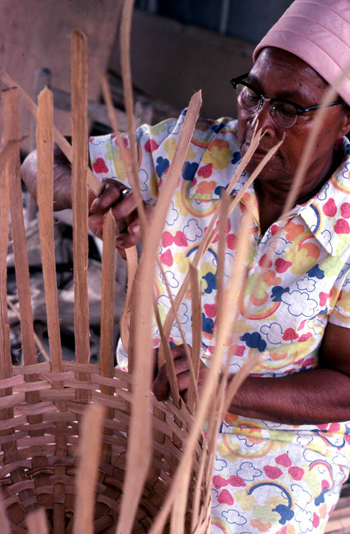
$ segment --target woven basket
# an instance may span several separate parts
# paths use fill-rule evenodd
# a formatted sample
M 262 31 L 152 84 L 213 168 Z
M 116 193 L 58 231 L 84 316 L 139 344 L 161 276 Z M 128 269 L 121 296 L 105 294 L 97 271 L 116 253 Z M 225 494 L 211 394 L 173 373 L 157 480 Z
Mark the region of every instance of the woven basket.
M 78 516 L 75 497 L 83 494 L 77 490 L 78 445 L 81 439 L 83 413 L 90 403 L 99 403 L 106 407 L 102 436 L 102 451 L 97 480 L 93 531 L 97 533 L 115 533 L 120 510 L 121 523 L 128 515 L 129 523 L 133 521 L 132 492 L 137 484 L 140 489 L 148 469 L 133 527 L 117 533 L 148 532 L 163 504 L 172 485 L 182 458 L 186 460 L 181 464 L 191 476 L 188 498 L 184 491 L 178 509 L 165 506 L 159 525 L 170 512 L 170 523 L 162 529 L 180 534 L 185 503 L 186 507 L 184 532 L 202 534 L 210 532 L 210 479 L 213 457 L 204 438 L 191 439 L 195 447 L 192 464 L 189 452 L 183 455 L 184 445 L 193 427 L 193 416 L 180 397 L 159 404 L 149 392 L 154 357 L 148 326 L 145 335 L 130 336 L 129 354 L 143 365 L 131 369 L 133 375 L 114 369 L 113 341 L 115 262 L 115 224 L 111 213 L 106 217 L 103 234 L 104 242 L 102 261 L 100 365 L 89 364 L 89 317 L 87 273 L 88 256 L 87 235 L 88 206 L 86 177 L 96 196 L 101 192 L 101 184 L 87 168 L 87 118 L 86 39 L 80 31 L 74 31 L 72 37 L 72 103 L 73 149 L 53 127 L 52 94 L 46 88 L 39 97 L 38 110 L 21 88 L 2 70 L 0 76 L 10 89 L 4 93 L 4 148 L 0 153 L 1 163 L 5 170 L 0 175 L 0 484 L 7 516 L 14 534 L 27 533 L 27 516 L 37 508 L 44 508 L 52 533 L 60 534 L 73 532 L 75 510 Z M 39 231 L 40 235 L 50 352 L 50 359 L 44 363 L 37 363 L 31 297 L 19 164 L 18 96 L 37 120 Z M 75 362 L 63 361 L 57 298 L 55 256 L 54 251 L 52 173 L 53 133 L 66 156 L 72 161 L 73 235 L 74 290 Z M 22 337 L 22 366 L 12 366 L 7 310 L 6 263 L 10 212 Z M 140 320 L 140 308 L 148 319 L 152 314 L 152 286 L 149 282 L 155 259 L 152 255 L 155 248 L 151 243 L 148 249 L 149 270 L 142 273 L 147 282 L 138 286 L 150 288 L 150 299 L 147 292 L 140 293 L 131 313 L 131 326 L 149 324 Z M 129 450 L 142 449 L 142 423 L 147 427 L 147 439 L 152 434 L 152 457 L 149 469 L 147 453 L 141 476 L 131 467 L 133 457 Z M 180 173 L 197 115 L 189 111 L 192 125 L 185 132 L 188 138 L 177 157 L 173 177 Z M 132 11 L 132 1 L 125 1 L 125 10 Z M 151 411 L 151 431 L 145 421 Z M 0 505 L 0 530 L 2 534 L 2 509 Z M 157 219 L 162 220 L 162 202 Z M 133 350 L 134 339 L 138 340 L 138 349 Z M 131 381 L 134 376 L 135 380 L 132 398 Z M 173 485 L 172 497 L 179 486 Z M 154 527 L 154 531 L 159 532 L 162 527 Z M 141 432 L 132 433 L 136 426 Z M 124 479 L 126 488 L 122 499 Z M 38 531 L 29 526 L 30 533 Z M 144 373 L 146 360 L 148 374 Z
M 126 465 L 127 434 L 130 420 L 129 409 L 130 394 L 128 388 L 131 376 L 116 369 L 114 380 L 100 376 L 98 365 L 63 362 L 63 373 L 52 373 L 50 363 L 14 367 L 12 378 L 0 380 L 0 403 L 1 413 L 0 433 L 1 455 L 0 480 L 6 511 L 14 533 L 26 532 L 25 517 L 37 507 L 45 507 L 51 527 L 63 520 L 64 528 L 61 532 L 71 532 L 74 514 L 75 491 L 76 453 L 80 429 L 79 421 L 88 402 L 97 402 L 111 409 L 104 422 L 103 442 L 105 447 L 105 461 L 100 462 L 96 499 L 94 532 L 99 533 L 115 532 Z M 192 417 L 184 403 L 179 411 L 172 402 L 160 403 L 154 400 L 157 414 L 152 413 L 153 427 L 157 432 L 157 440 L 153 441 L 154 452 L 152 456 L 151 477 L 145 485 L 132 532 L 147 532 L 161 507 L 182 453 L 182 446 L 190 428 Z M 195 532 L 208 532 L 210 520 L 207 505 L 200 507 L 202 516 L 198 520 Z M 202 439 L 198 444 L 193 465 L 191 488 L 195 485 L 199 458 L 206 441 Z M 191 496 L 186 519 L 186 532 L 191 532 Z M 101 386 L 110 387 L 112 395 L 101 394 Z M 77 380 L 77 376 L 83 372 L 86 381 Z M 29 392 L 35 402 L 26 402 Z M 203 506 L 206 497 L 203 491 L 200 499 Z M 87 397 L 85 402 L 76 398 Z

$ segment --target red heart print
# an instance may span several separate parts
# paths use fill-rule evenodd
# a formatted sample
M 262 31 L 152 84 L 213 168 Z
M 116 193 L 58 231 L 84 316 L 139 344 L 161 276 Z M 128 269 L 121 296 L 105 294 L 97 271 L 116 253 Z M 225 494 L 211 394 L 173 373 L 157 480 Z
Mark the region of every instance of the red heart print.
M 212 172 L 213 164 L 211 163 L 201 167 L 198 171 L 198 176 L 200 176 L 204 178 L 207 178 L 211 176 Z
M 245 481 L 240 477 L 236 475 L 231 475 L 229 478 L 229 484 L 236 487 L 245 487 L 246 485 Z
M 226 236 L 226 240 L 227 246 L 230 250 L 234 250 L 236 248 L 237 244 L 237 236 L 234 234 L 229 234 Z
M 340 208 L 342 217 L 346 219 L 349 218 L 350 218 L 350 203 L 345 202 L 345 203 L 342 204 Z
M 145 151 L 149 153 L 153 152 L 154 151 L 158 148 L 158 145 L 155 140 L 151 139 L 150 139 L 148 140 L 147 140 L 144 146 Z
M 174 241 L 174 243 L 178 246 L 184 246 L 184 247 L 188 245 L 188 242 L 186 237 L 184 233 L 180 231 L 178 231 L 175 236 Z
M 172 245 L 174 241 L 174 239 L 171 233 L 167 231 L 165 231 L 162 235 L 162 245 L 163 247 L 167 247 Z
M 276 269 L 278 273 L 283 273 L 287 271 L 288 269 L 292 264 L 292 263 L 285 260 L 281 258 L 277 258 L 275 262 Z
M 227 489 L 223 489 L 225 490 L 222 490 L 217 499 L 219 503 L 223 504 L 232 505 L 234 502 L 234 500 L 232 496 L 228 490 Z
M 301 468 L 297 466 L 293 466 L 288 469 L 288 472 L 294 480 L 299 481 L 301 480 L 304 474 L 304 470 Z
M 295 332 L 293 328 L 290 327 L 286 329 L 283 335 L 282 339 L 286 341 L 291 341 L 296 339 L 299 337 L 297 333 Z
M 160 259 L 162 264 L 163 264 L 170 267 L 173 265 L 173 259 L 172 254 L 170 249 L 168 249 L 165 253 L 161 254 Z
M 276 463 L 285 467 L 289 467 L 293 464 L 292 463 L 287 453 L 285 453 L 275 458 Z
M 107 167 L 103 158 L 100 157 L 96 159 L 96 160 L 93 164 L 93 170 L 97 173 L 107 173 L 108 171 L 108 167 Z
M 282 474 L 282 470 L 277 467 L 271 466 L 266 466 L 263 468 L 267 477 L 274 480 L 279 478 Z
M 221 488 L 228 485 L 229 481 L 218 475 L 215 475 L 212 480 L 213 484 L 216 489 L 220 489 Z
M 338 234 L 349 234 L 350 232 L 350 227 L 348 222 L 344 219 L 338 219 L 334 227 L 334 231 Z
M 216 317 L 217 309 L 216 305 L 214 304 L 205 304 L 204 306 L 204 310 L 207 317 L 212 318 Z
M 324 204 L 323 209 L 323 211 L 325 215 L 329 217 L 333 217 L 336 215 L 337 211 L 337 207 L 333 198 L 331 198 Z

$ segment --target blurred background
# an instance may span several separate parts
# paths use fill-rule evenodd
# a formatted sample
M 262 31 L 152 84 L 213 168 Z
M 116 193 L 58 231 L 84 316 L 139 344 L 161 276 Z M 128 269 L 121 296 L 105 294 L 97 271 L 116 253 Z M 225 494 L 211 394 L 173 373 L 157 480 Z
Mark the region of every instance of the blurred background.
M 136 0 L 131 43 L 133 77 L 136 97 L 140 102 L 142 117 L 153 123 L 175 114 L 186 106 L 193 92 L 201 88 L 203 92 L 202 114 L 207 117 L 235 116 L 236 110 L 229 79 L 250 70 L 253 47 L 290 4 L 291 0 L 185 0 Z M 89 99 L 96 103 L 101 101 L 101 76 L 108 73 L 116 106 L 123 109 L 120 77 L 118 29 L 122 0 L 0 0 L 0 60 L 10 75 L 34 98 L 45 81 L 37 73 L 40 68 L 50 69 L 52 75 L 45 80 L 56 89 L 55 106 L 62 109 L 56 113 L 56 124 L 65 135 L 70 133 L 69 99 L 70 81 L 70 34 L 72 29 L 80 28 L 87 34 L 89 46 Z M 91 125 L 96 133 L 103 132 L 107 122 L 101 109 L 91 116 Z M 21 109 L 22 134 L 30 135 L 31 123 L 29 115 Z M 24 143 L 24 150 L 30 149 L 30 139 Z

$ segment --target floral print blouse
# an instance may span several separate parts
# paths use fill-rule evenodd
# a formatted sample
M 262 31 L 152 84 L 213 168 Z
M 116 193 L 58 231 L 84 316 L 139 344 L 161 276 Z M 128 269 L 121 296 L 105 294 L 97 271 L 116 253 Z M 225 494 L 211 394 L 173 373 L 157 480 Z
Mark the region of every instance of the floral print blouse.
M 350 165 L 348 140 L 339 139 L 335 148 L 343 153 L 342 164 L 314 198 L 302 205 L 296 205 L 285 217 L 278 220 L 261 236 L 257 203 L 253 185 L 248 189 L 240 203 L 227 220 L 227 229 L 225 259 L 225 277 L 227 282 L 237 246 L 237 234 L 247 202 L 253 203 L 254 223 L 250 233 L 251 247 L 248 266 L 248 279 L 241 308 L 235 326 L 239 334 L 229 344 L 227 352 L 233 374 L 252 353 L 267 351 L 268 355 L 254 371 L 255 376 L 281 376 L 316 367 L 318 363 L 318 352 L 328 321 L 345 328 L 350 328 Z M 167 218 L 160 245 L 160 259 L 174 296 L 181 285 L 219 199 L 228 185 L 241 158 L 237 141 L 237 121 L 226 117 L 215 121 L 202 119 L 198 120 Z M 171 119 L 154 126 L 141 126 L 137 131 L 138 157 L 141 192 L 145 201 L 155 203 L 167 173 L 184 120 L 186 109 L 178 119 Z M 217 301 L 217 239 L 215 239 L 199 264 L 202 298 L 202 358 L 209 361 L 214 350 Z M 129 186 L 114 135 L 90 138 L 90 153 L 93 170 L 100 180 L 115 178 Z M 179 320 L 186 336 L 187 342 L 191 344 L 191 297 L 188 291 L 179 310 Z M 160 273 L 155 283 L 160 316 L 164 319 L 171 305 Z M 240 425 L 240 417 L 231 415 L 223 422 L 222 433 L 236 432 Z M 259 286 L 255 283 L 267 254 L 269 254 L 268 267 Z M 337 425 L 337 434 L 342 441 L 349 431 L 345 422 Z M 178 325 L 174 323 L 171 333 L 171 342 L 181 343 Z M 242 173 L 235 187 L 234 196 L 247 180 L 248 174 Z M 127 356 L 121 346 L 118 358 L 120 367 L 126 367 Z M 323 433 L 335 429 L 334 425 L 321 425 Z M 259 421 L 256 427 L 264 426 L 266 432 L 270 432 L 269 425 Z M 154 336 L 156 345 L 159 336 L 155 326 Z M 291 429 L 289 425 L 279 425 L 279 429 Z M 274 236 L 278 228 L 282 229 L 276 240 Z M 128 138 L 124 135 L 124 142 L 128 147 Z

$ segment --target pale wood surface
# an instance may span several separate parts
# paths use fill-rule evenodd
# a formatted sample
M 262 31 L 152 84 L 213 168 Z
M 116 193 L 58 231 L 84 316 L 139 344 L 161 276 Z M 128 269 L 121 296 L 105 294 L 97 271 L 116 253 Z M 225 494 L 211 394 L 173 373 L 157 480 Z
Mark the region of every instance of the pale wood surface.
M 62 351 L 61 348 L 60 325 L 58 309 L 58 302 L 54 244 L 53 199 L 53 104 L 52 93 L 46 88 L 39 94 L 38 105 L 37 137 L 38 169 L 37 173 L 38 189 L 39 224 L 44 282 L 45 288 L 48 328 L 51 358 L 54 372 L 61 372 Z
M 38 158 L 38 188 L 39 226 L 43 271 L 45 290 L 50 351 L 53 371 L 58 373 L 62 372 L 62 355 L 56 274 L 54 240 L 53 199 L 53 100 L 51 91 L 46 88 L 40 94 L 38 100 L 38 107 L 36 135 Z M 64 530 L 65 520 L 65 512 L 63 504 L 59 502 L 54 502 L 54 534 L 59 534 Z M 46 516 L 34 515 L 31 520 L 33 521 L 33 533 L 36 528 L 38 533 L 47 532 L 47 526 L 45 522 Z M 57 442 L 56 455 L 67 454 L 65 439 L 61 436 L 57 436 Z M 57 465 L 54 470 L 57 477 L 65 475 L 65 466 Z M 53 492 L 57 495 L 63 492 L 62 484 L 55 484 Z M 60 390 L 63 386 L 63 382 L 56 382 L 53 387 Z M 62 401 L 59 405 L 60 411 L 66 411 L 66 405 Z M 58 422 L 57 426 L 62 430 L 66 427 L 65 423 Z M 28 517 L 28 526 L 30 525 Z
M 10 149 L 10 156 L 5 165 L 3 163 L 0 178 L 0 256 L 1 260 L 0 269 L 1 330 L 0 337 L 0 376 L 4 381 L 4 389 L 0 391 L 0 399 L 5 396 L 5 401 L 11 399 L 12 393 L 11 381 L 12 365 L 10 347 L 10 336 L 7 309 L 7 273 L 6 258 L 9 235 L 9 213 L 10 209 L 9 186 L 9 178 L 11 175 L 11 163 L 16 156 L 16 152 L 18 152 L 18 146 L 12 146 Z M 0 521 L 1 531 L 5 534 L 9 534 L 10 530 L 6 520 L 2 499 L 1 497 L 0 512 Z M 6 407 L 0 411 L 0 419 L 1 423 L 14 417 L 12 406 Z M 11 510 L 10 519 L 17 521 L 23 519 L 23 512 L 18 505 L 16 508 Z M 5 459 L 14 449 L 12 442 L 4 443 L 2 447 Z M 0 434 L 3 439 L 11 438 L 14 433 L 14 428 L 3 428 Z M 17 469 L 13 474 L 13 481 L 19 483 L 23 480 L 22 473 Z M 10 125 L 7 125 L 3 137 L 3 144 L 11 138 Z M 5 119 L 5 123 L 11 122 L 11 115 Z M 5 102 L 9 97 L 8 93 L 5 97 Z M 6 114 L 10 114 L 10 109 L 7 109 Z
M 73 530 L 74 534 L 94 534 L 93 522 L 95 503 L 95 495 L 101 449 L 101 437 L 102 423 L 105 411 L 104 407 L 98 404 L 95 404 L 88 407 L 84 415 L 82 423 L 81 436 L 79 447 L 79 466 L 76 478 L 76 490 L 77 496 L 74 519 L 74 525 Z
M 10 174 L 10 168 L 9 170 L 10 161 L 8 161 L 6 166 L 2 166 L 0 176 L 0 322 L 1 326 L 0 331 L 0 378 L 7 378 L 11 376 L 12 370 L 12 365 L 10 349 L 10 334 L 8 322 L 7 303 L 7 268 L 6 259 L 8 246 L 9 232 L 9 214 L 10 210 L 9 189 L 9 182 L 8 178 Z M 6 137 L 2 140 L 6 143 Z
M 144 250 L 140 261 L 138 285 L 142 290 L 137 292 L 137 305 L 135 317 L 135 336 L 134 341 L 135 353 L 134 372 L 135 388 L 133 397 L 132 412 L 127 460 L 128 469 L 124 484 L 124 489 L 118 526 L 121 531 L 128 531 L 133 519 L 142 490 L 143 485 L 151 460 L 150 426 L 151 422 L 149 416 L 150 396 L 148 392 L 151 384 L 153 368 L 153 355 L 151 339 L 151 317 L 153 289 L 149 282 L 157 254 L 157 248 L 177 179 L 185 157 L 199 112 L 201 103 L 201 96 L 199 92 L 192 97 L 171 165 L 167 176 L 167 180 L 162 188 L 152 221 L 144 235 Z M 141 438 L 143 442 L 142 456 L 140 453 L 139 443 Z
M 39 508 L 41 509 L 36 510 L 28 515 L 26 521 L 28 528 L 30 534 L 49 534 L 49 530 L 46 516 L 44 508 Z
M 131 376 L 115 368 L 113 378 L 101 377 L 99 366 L 91 364 L 86 365 L 75 362 L 62 362 L 63 373 L 53 373 L 51 364 L 46 362 L 29 366 L 14 367 L 14 377 L 5 381 L 0 381 L 0 392 L 11 385 L 13 389 L 12 401 L 16 415 L 0 421 L 0 461 L 6 460 L 6 466 L 2 462 L 1 476 L 7 483 L 3 486 L 4 502 L 13 532 L 24 532 L 25 518 L 40 502 L 40 498 L 46 499 L 47 508 L 54 508 L 54 516 L 58 505 L 63 506 L 67 519 L 71 516 L 74 506 L 73 497 L 79 493 L 85 503 L 88 493 L 90 506 L 76 508 L 76 517 L 90 510 L 95 487 L 99 497 L 95 510 L 94 532 L 104 532 L 102 526 L 109 528 L 116 524 L 121 502 L 122 482 L 126 468 L 126 433 L 131 423 L 127 407 L 132 397 L 126 388 Z M 143 496 L 143 505 L 139 508 L 134 532 L 148 532 L 152 518 L 159 510 L 180 459 L 192 420 L 191 414 L 183 402 L 178 410 L 171 402 L 165 403 L 157 402 L 152 396 L 150 407 L 153 428 L 164 435 L 163 442 L 153 442 L 155 453 L 152 457 L 152 467 L 160 474 L 153 484 L 146 487 Z M 89 423 L 85 432 L 87 439 L 80 439 L 85 466 L 81 466 L 79 491 L 75 484 L 74 475 L 77 464 L 77 446 L 82 433 L 77 421 L 84 412 L 87 405 L 75 400 L 75 391 L 78 386 L 89 388 L 92 402 L 101 404 L 114 414 L 112 419 L 104 419 L 103 444 L 110 446 L 111 454 L 109 461 L 100 463 L 98 480 L 96 486 L 96 464 L 99 454 L 94 455 L 94 466 L 87 452 L 93 444 L 93 440 L 102 434 L 95 423 Z M 205 443 L 200 439 L 194 461 L 192 484 L 193 489 L 198 469 L 198 458 L 202 450 L 206 451 Z M 24 395 L 30 390 L 38 396 L 38 402 L 32 405 L 27 403 Z M 52 532 L 59 534 L 72 532 L 73 520 L 67 527 Z M 58 407 L 60 402 L 67 399 L 68 412 L 61 412 Z M 106 395 L 101 392 L 101 385 L 110 387 L 115 395 Z M 86 383 L 73 378 L 83 372 L 88 374 Z M 65 440 L 67 448 L 64 453 L 58 446 L 60 440 Z M 65 389 L 56 390 L 55 385 L 61 381 Z M 32 421 L 35 414 L 39 415 L 38 422 Z M 91 512 L 86 522 L 91 525 Z M 8 484 L 8 473 L 11 477 L 12 485 Z M 15 513 L 17 503 L 21 515 Z M 77 525 L 85 528 L 79 518 Z M 52 517 L 49 512 L 48 517 L 52 526 Z M 88 532 L 80 527 L 80 532 Z
M 19 147 L 9 159 L 9 167 L 11 171 L 9 176 L 10 204 L 13 244 L 17 286 L 21 319 L 22 351 L 24 364 L 30 365 L 36 363 L 36 353 L 35 349 L 33 317 L 31 301 L 31 293 L 27 250 L 22 202 L 22 195 L 20 170 Z M 18 102 L 18 92 L 16 88 L 12 88 L 4 92 L 4 122 L 7 139 L 19 139 Z M 39 400 L 39 391 L 28 391 L 25 397 L 28 405 L 35 405 Z M 39 425 L 42 421 L 41 414 L 35 411 L 28 418 L 30 424 Z M 33 466 L 40 469 L 45 463 L 44 457 L 38 455 L 33 460 Z M 43 436 L 42 430 L 35 429 L 30 435 L 35 439 Z M 38 478 L 38 484 L 45 485 L 47 479 L 46 474 L 41 474 Z M 36 381 L 36 375 L 27 377 L 28 382 Z M 37 502 L 41 502 L 40 496 Z
M 4 534 L 11 534 L 10 525 L 7 517 L 6 514 L 3 502 L 2 494 L 0 494 L 0 525 L 1 533 Z
M 115 243 L 116 235 L 115 220 L 110 210 L 106 217 L 103 229 L 104 242 L 102 260 L 101 306 L 101 331 L 100 354 L 101 375 L 107 377 L 113 377 L 114 373 L 114 356 L 113 352 L 114 340 L 114 309 L 115 291 L 116 269 L 116 256 Z M 107 393 L 111 393 L 109 388 L 102 387 L 102 392 Z
M 33 321 L 28 261 L 23 214 L 20 169 L 19 151 L 18 146 L 9 159 L 9 165 L 7 168 L 9 182 L 11 210 L 13 245 L 14 252 L 17 284 L 21 317 L 21 324 L 23 359 L 25 364 L 31 364 L 36 362 Z M 16 89 L 9 89 L 3 93 L 4 111 L 4 130 L 6 139 L 19 139 L 18 113 L 18 95 Z
M 17 87 L 17 90 L 19 99 L 34 119 L 35 121 L 37 117 L 37 106 L 34 102 L 19 84 L 17 80 L 14 80 L 2 65 L 0 68 L 0 80 L 7 88 Z M 54 127 L 54 137 L 55 141 L 70 162 L 72 163 L 73 159 L 73 150 L 71 145 L 56 127 Z M 97 196 L 99 193 L 101 188 L 101 184 L 91 170 L 87 167 L 87 177 L 89 185 L 92 190 Z
M 89 312 L 87 278 L 88 254 L 88 237 L 87 233 L 88 225 L 87 171 L 88 165 L 88 155 L 87 148 L 88 144 L 87 117 L 87 73 L 86 56 L 87 44 L 85 35 L 79 31 L 74 31 L 72 38 L 72 72 L 74 76 L 72 80 L 72 122 L 73 132 L 72 141 L 73 151 L 72 174 L 73 228 L 74 289 L 75 303 L 75 316 L 74 323 L 76 360 L 80 363 L 87 363 L 90 357 L 89 336 Z

